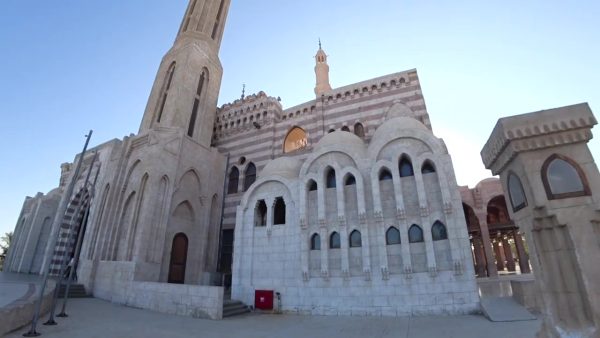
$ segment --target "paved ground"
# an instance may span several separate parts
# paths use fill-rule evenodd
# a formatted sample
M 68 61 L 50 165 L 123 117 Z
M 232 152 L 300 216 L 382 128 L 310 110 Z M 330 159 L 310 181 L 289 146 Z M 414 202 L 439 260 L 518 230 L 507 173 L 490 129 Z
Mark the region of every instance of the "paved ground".
M 481 316 L 448 316 L 401 318 L 345 317 L 330 317 L 250 314 L 231 318 L 220 321 L 204 320 L 185 317 L 166 315 L 149 311 L 130 308 L 95 299 L 72 299 L 68 307 L 69 318 L 57 318 L 59 325 L 51 327 L 40 325 L 38 331 L 45 337 L 93 338 L 128 337 L 126 338 L 176 337 L 242 337 L 246 338 L 273 337 L 279 338 L 334 337 L 352 338 L 379 337 L 410 338 L 426 337 L 467 338 L 493 337 L 498 338 L 533 338 L 541 323 L 539 320 L 529 321 L 494 323 Z M 21 329 L 6 337 L 19 338 L 28 329 Z
M 0 272 L 0 308 L 1 308 L 14 303 L 20 300 L 28 298 L 35 290 L 37 285 L 41 280 L 39 276 L 19 274 Z

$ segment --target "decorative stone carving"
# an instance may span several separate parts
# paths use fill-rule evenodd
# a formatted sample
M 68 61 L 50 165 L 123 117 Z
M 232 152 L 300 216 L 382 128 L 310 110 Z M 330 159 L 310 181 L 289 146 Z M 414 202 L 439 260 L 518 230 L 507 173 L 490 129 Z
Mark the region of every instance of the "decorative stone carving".
M 425 205 L 421 205 L 420 208 L 420 216 L 423 217 L 427 217 L 429 214 L 429 208 Z
M 463 273 L 463 271 L 462 262 L 458 260 L 457 259 L 454 263 L 454 274 L 457 275 L 462 275 Z
M 444 201 L 444 212 L 447 214 L 451 214 L 453 209 L 452 203 L 448 201 Z
M 412 272 L 413 274 L 412 267 L 408 265 L 406 266 L 404 266 L 403 273 L 404 274 L 406 279 L 412 279 Z
M 321 270 L 321 277 L 325 280 L 329 280 L 329 274 L 328 270 Z
M 389 280 L 389 272 L 388 268 L 384 266 L 385 267 L 381 267 L 382 279 L 385 280 Z
M 307 229 L 308 227 L 308 225 L 305 218 L 301 217 L 303 218 L 300 218 L 300 225 L 302 229 Z
M 368 269 L 364 269 L 363 271 L 365 279 L 365 281 L 371 281 L 371 270 L 367 268 Z
M 365 224 L 367 220 L 367 217 L 366 212 L 362 212 L 358 214 L 359 218 L 359 222 L 362 224 Z M 381 213 L 381 211 L 378 212 Z M 376 211 L 375 213 L 377 213 Z
M 396 212 L 396 216 L 398 220 L 402 220 L 406 219 L 406 211 L 403 209 L 397 209 Z
M 350 274 L 348 270 L 349 269 L 344 269 L 343 268 L 342 273 L 344 280 L 349 280 L 350 278 Z
M 346 220 L 344 215 L 338 215 L 338 222 L 339 226 L 345 226 L 346 224 Z
M 309 272 L 305 270 L 302 273 L 303 280 L 304 282 L 308 282 L 310 278 L 309 277 Z
M 428 269 L 428 270 L 430 277 L 435 278 L 437 276 L 438 272 L 437 267 L 435 266 L 430 266 Z
M 320 227 L 322 228 L 326 228 L 327 224 L 325 219 L 321 218 L 318 221 Z

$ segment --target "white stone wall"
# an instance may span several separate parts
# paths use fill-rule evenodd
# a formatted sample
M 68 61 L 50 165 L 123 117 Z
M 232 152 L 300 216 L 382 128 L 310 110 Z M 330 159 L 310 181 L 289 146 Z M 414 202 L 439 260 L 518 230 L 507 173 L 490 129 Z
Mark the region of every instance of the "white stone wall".
M 223 288 L 214 286 L 185 285 L 150 282 L 141 282 L 133 281 L 137 264 L 133 262 L 101 261 L 98 266 L 97 274 L 93 288 L 93 296 L 116 303 L 138 308 L 146 309 L 164 313 L 188 316 L 199 318 L 222 319 L 223 303 Z
M 266 165 L 255 184 L 246 192 L 237 211 L 235 238 L 232 298 L 253 305 L 255 290 L 273 290 L 282 294 L 282 310 L 295 313 L 325 315 L 373 315 L 398 316 L 414 314 L 460 314 L 478 311 L 479 305 L 462 205 L 450 158 L 441 140 L 435 138 L 429 130 L 414 119 L 398 118 L 386 122 L 375 133 L 369 145 L 350 133 L 335 132 L 324 137 L 306 157 L 276 159 Z M 286 204 L 286 225 L 272 224 L 273 200 L 281 195 Z M 267 205 L 267 226 L 254 227 L 255 207 L 259 200 L 265 200 Z M 401 156 L 408 156 L 412 161 L 414 176 L 400 177 L 397 169 Z M 391 226 L 397 227 L 401 235 L 401 244 L 386 245 L 385 231 Z M 424 242 L 409 243 L 408 230 L 413 223 L 419 225 L 423 231 Z M 446 226 L 448 239 L 433 240 L 431 227 L 438 220 Z M 361 231 L 362 247 L 349 247 L 349 236 L 353 230 Z M 331 168 L 336 172 L 336 188 L 326 188 L 326 175 Z M 329 237 L 334 231 L 340 234 L 341 248 L 329 248 Z M 426 159 L 435 165 L 435 173 L 421 173 L 421 167 Z M 320 236 L 320 250 L 310 250 L 310 239 L 315 233 Z M 392 174 L 393 180 L 378 181 L 381 168 L 387 168 Z M 356 185 L 344 186 L 345 179 L 351 174 L 356 178 Z M 309 180 L 317 181 L 317 191 L 308 191 Z

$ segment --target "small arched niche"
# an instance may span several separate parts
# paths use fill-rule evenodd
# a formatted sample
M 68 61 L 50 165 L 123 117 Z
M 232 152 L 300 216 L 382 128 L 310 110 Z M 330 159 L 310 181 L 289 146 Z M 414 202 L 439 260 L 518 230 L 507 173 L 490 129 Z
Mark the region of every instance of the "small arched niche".
M 302 128 L 298 127 L 293 127 L 288 133 L 284 141 L 284 150 L 283 148 L 284 153 L 289 153 L 304 148 L 308 145 L 308 141 L 306 133 Z

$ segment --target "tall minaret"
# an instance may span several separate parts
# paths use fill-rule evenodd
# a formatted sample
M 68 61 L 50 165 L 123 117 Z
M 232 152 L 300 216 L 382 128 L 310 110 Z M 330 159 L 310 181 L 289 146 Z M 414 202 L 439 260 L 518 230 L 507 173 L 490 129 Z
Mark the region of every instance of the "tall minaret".
M 163 58 L 148 101 L 140 128 L 140 133 L 160 127 L 175 128 L 182 130 L 190 137 L 206 147 L 210 146 L 218 96 L 222 75 L 222 68 L 218 55 L 219 50 L 229 6 L 231 0 L 191 0 L 187 9 L 174 44 Z
M 316 61 L 315 70 L 316 78 L 315 95 L 320 96 L 324 93 L 331 90 L 331 87 L 329 83 L 329 67 L 327 63 L 327 56 L 321 47 L 321 43 L 319 39 L 319 49 L 315 57 Z

